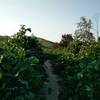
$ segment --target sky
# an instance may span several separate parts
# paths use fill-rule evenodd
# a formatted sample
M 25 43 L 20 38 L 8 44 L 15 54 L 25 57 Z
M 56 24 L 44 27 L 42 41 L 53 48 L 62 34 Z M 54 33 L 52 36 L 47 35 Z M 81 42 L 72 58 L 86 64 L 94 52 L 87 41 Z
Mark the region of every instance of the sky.
M 25 27 L 30 27 L 32 30 L 32 32 L 35 36 L 50 40 L 55 42 L 60 41 L 62 33 L 63 34 L 73 34 L 76 28 L 76 23 L 80 21 L 80 17 L 82 16 L 86 16 L 94 21 L 94 17 L 96 14 L 100 14 L 100 0 L 0 0 L 0 35 L 12 35 L 18 31 L 20 27 L 21 23 L 23 26 L 23 24 L 27 26 Z

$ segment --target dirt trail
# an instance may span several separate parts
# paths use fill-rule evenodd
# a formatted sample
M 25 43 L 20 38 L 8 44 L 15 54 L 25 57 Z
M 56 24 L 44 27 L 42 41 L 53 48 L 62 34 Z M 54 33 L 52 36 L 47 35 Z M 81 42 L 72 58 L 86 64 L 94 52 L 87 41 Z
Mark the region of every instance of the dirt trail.
M 51 92 L 49 95 L 48 93 L 47 100 L 58 100 L 59 90 L 59 86 L 57 82 L 58 80 L 57 76 L 53 73 L 51 61 L 50 63 L 50 60 L 46 60 L 48 61 L 45 61 L 44 66 L 45 64 L 45 68 L 43 69 L 45 69 L 48 76 L 48 85 L 51 91 Z

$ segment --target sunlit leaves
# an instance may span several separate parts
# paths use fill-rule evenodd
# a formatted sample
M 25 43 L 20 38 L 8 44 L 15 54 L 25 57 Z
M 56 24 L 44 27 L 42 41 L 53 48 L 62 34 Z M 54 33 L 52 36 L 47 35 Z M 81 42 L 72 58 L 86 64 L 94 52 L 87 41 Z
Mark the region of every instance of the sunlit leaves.
M 67 48 L 61 48 L 57 50 L 56 51 L 58 58 L 56 59 L 56 63 L 53 64 L 55 65 L 54 67 L 55 71 L 59 76 L 61 79 L 59 83 L 60 83 L 61 87 L 62 87 L 60 97 L 59 95 L 59 100 L 71 100 L 69 99 L 76 100 L 98 100 L 98 98 L 100 98 L 99 94 L 100 92 L 100 44 L 98 42 L 92 41 L 89 43 L 90 42 L 86 42 L 74 41 L 76 42 L 72 42 Z
M 43 82 L 44 76 L 44 71 L 43 73 L 40 67 L 40 66 L 43 66 L 38 63 L 40 63 L 40 59 L 34 55 L 36 55 L 36 52 L 38 53 L 39 49 L 40 51 L 40 46 L 37 40 L 34 36 L 26 36 L 26 31 L 32 31 L 28 28 L 27 30 L 25 27 L 26 26 L 21 26 L 21 29 L 12 37 L 6 42 L 5 43 L 5 47 L 2 53 L 0 50 L 0 53 L 0 88 L 0 99 L 3 100 L 40 100 L 38 94 L 39 91 L 42 87 L 44 80 Z M 35 52 L 33 51 L 37 51 Z

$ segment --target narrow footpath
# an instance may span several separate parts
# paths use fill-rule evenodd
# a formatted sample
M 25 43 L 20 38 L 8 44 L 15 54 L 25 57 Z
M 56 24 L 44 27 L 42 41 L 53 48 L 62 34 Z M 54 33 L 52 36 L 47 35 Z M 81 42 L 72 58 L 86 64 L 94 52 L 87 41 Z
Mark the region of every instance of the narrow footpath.
M 50 60 L 46 60 L 48 61 L 45 61 L 44 66 L 45 64 L 44 68 L 48 76 L 48 84 L 49 88 L 48 91 L 50 88 L 51 93 L 48 93 L 47 100 L 58 100 L 59 90 L 60 88 L 57 82 L 58 80 L 57 76 L 53 73 L 51 61 L 50 63 Z

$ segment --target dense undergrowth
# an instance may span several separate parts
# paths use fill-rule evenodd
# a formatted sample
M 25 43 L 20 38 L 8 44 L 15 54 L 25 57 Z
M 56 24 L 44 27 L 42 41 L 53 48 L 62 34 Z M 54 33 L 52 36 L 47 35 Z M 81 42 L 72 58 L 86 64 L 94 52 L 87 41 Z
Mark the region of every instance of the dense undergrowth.
M 59 96 L 59 100 L 99 100 L 100 96 L 99 94 L 100 92 L 100 42 L 95 42 L 87 43 L 78 42 L 78 41 L 69 45 L 69 47 L 65 48 L 61 48 L 56 50 L 54 53 L 54 55 L 57 54 L 57 57 L 54 59 L 52 59 L 51 58 L 54 70 L 54 71 L 59 77 L 59 83 L 61 87 L 61 88 Z
M 36 38 L 37 37 L 31 36 L 27 36 L 25 35 L 27 30 L 26 31 L 25 26 L 21 26 L 21 28 L 17 34 L 16 34 L 12 37 L 7 40 L 9 41 L 5 41 L 3 47 L 1 47 L 0 52 L 0 100 L 41 100 L 46 96 L 41 94 L 46 91 L 43 91 L 42 90 L 42 89 L 44 86 L 44 82 L 46 81 L 44 69 L 43 71 L 43 64 L 41 64 L 40 54 L 40 52 L 42 56 L 42 51 L 38 42 Z M 39 93 L 41 92 L 40 91 L 42 91 L 43 92 Z

